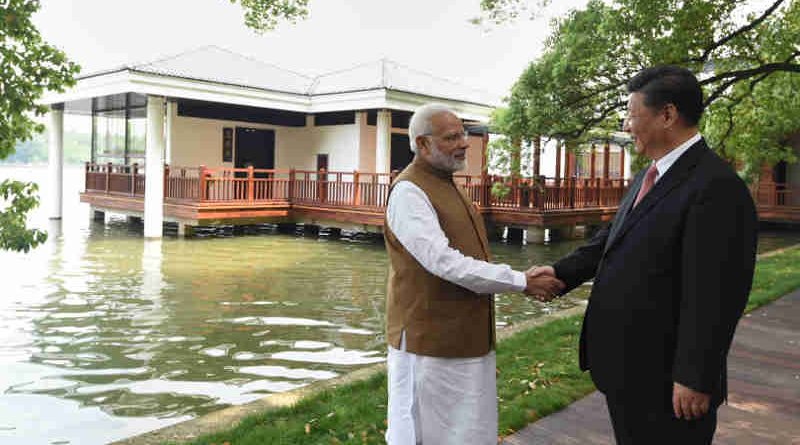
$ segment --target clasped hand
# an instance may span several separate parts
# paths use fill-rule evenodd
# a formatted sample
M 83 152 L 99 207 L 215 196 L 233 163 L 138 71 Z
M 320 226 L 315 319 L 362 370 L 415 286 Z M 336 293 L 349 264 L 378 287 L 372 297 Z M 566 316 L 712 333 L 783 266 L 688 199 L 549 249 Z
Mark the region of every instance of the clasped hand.
M 545 302 L 549 301 L 562 292 L 565 287 L 564 283 L 556 278 L 555 270 L 550 266 L 533 266 L 525 272 L 527 282 L 527 286 L 524 293 L 533 297 L 540 301 Z

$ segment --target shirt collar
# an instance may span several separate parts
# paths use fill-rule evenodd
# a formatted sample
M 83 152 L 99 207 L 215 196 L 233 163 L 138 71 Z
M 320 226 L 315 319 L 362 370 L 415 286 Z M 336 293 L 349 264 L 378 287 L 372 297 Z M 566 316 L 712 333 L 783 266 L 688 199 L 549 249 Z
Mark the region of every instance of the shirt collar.
M 700 140 L 702 136 L 696 132 L 693 136 L 669 152 L 655 163 L 658 171 L 658 178 L 662 177 L 667 171 L 680 157 L 684 153 L 692 146 Z

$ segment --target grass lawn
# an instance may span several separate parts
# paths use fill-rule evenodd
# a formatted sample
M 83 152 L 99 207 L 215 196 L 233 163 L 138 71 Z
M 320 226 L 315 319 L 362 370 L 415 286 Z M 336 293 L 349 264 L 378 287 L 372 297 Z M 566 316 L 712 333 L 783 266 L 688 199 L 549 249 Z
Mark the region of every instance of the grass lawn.
M 573 401 L 591 392 L 594 388 L 588 375 L 579 371 L 577 350 L 581 317 L 569 317 L 521 332 L 499 343 L 497 354 L 499 411 L 499 430 L 501 435 L 508 435 L 537 419 L 559 410 Z M 236 429 L 202 437 L 191 443 L 199 445 L 332 444 L 384 444 L 383 434 L 386 427 L 386 374 L 380 373 L 367 380 L 323 392 L 303 400 L 293 407 L 273 411 L 246 419 Z M 758 260 L 753 287 L 747 307 L 748 311 L 774 300 L 800 287 L 800 248 L 795 248 Z
M 746 309 L 747 312 L 770 302 L 800 287 L 800 248 L 795 247 L 758 260 L 754 277 L 753 285 Z

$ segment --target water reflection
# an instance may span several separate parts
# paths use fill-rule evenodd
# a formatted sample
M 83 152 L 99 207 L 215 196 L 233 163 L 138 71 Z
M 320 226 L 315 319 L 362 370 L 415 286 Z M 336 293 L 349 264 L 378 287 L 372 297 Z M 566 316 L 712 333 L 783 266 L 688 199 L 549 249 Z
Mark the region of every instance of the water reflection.
M 0 266 L 4 271 L 4 294 L 0 301 L 0 442 L 93 444 L 105 443 L 225 407 L 330 378 L 384 360 L 383 316 L 387 261 L 382 245 L 280 235 L 247 236 L 223 239 L 186 240 L 182 239 L 142 240 L 141 226 L 127 224 L 123 218 L 111 218 L 106 225 L 91 222 L 88 208 L 76 201 L 82 170 L 67 170 L 64 221 L 49 221 L 42 211 L 33 216 L 33 224 L 49 231 L 48 243 L 26 255 L 0 251 Z M 500 295 L 496 298 L 498 325 L 502 326 L 575 304 L 589 292 L 586 285 L 568 298 L 546 305 L 514 295 Z M 520 269 L 555 260 L 581 243 L 577 241 L 547 246 L 493 245 L 496 260 Z

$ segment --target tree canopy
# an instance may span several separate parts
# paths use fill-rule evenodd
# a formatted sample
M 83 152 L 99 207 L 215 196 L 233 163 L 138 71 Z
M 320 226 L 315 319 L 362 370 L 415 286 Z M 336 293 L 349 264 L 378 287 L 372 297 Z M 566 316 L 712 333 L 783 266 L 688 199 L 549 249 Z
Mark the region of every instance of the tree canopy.
M 245 12 L 245 25 L 257 32 L 261 33 L 275 29 L 282 19 L 291 23 L 295 23 L 299 19 L 305 19 L 308 15 L 308 0 L 230 0 L 231 3 L 240 3 Z
M 542 135 L 579 141 L 598 129 L 618 129 L 626 101 L 625 82 L 642 69 L 653 65 L 672 64 L 684 66 L 697 73 L 705 92 L 706 114 L 701 124 L 703 132 L 714 147 L 730 159 L 738 159 L 755 166 L 764 160 L 791 159 L 791 150 L 786 144 L 790 135 L 800 129 L 800 104 L 796 96 L 800 74 L 800 45 L 800 1 L 774 0 L 746 14 L 747 2 L 724 0 L 590 0 L 586 6 L 554 21 L 543 54 L 531 63 L 514 85 L 507 100 L 507 108 L 495 121 L 499 129 L 512 139 L 523 140 Z M 523 0 L 482 0 L 481 7 L 489 20 L 499 23 L 520 16 L 519 12 L 529 4 Z
M 46 90 L 59 91 L 74 84 L 74 76 L 80 68 L 68 60 L 63 52 L 43 41 L 37 29 L 31 21 L 31 15 L 41 7 L 37 0 L 9 0 L 0 4 L 0 160 L 13 153 L 17 142 L 30 140 L 34 134 L 43 132 L 43 125 L 35 121 L 33 117 L 42 115 L 49 110 L 37 102 Z M 35 184 L 6 180 L 0 183 L 0 196 L 7 205 L 0 211 L 0 249 L 6 249 L 27 251 L 46 240 L 46 233 L 26 227 L 27 213 L 38 205 Z

